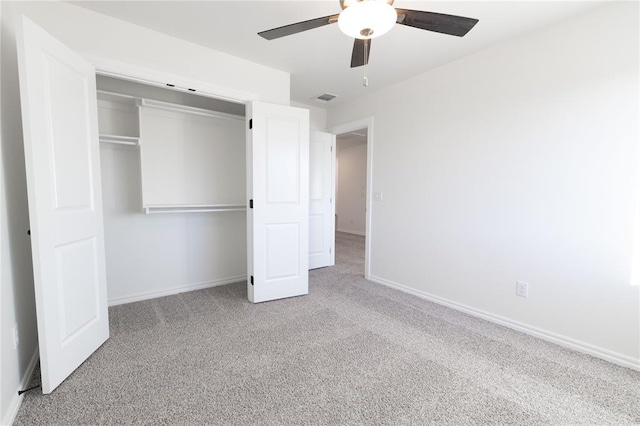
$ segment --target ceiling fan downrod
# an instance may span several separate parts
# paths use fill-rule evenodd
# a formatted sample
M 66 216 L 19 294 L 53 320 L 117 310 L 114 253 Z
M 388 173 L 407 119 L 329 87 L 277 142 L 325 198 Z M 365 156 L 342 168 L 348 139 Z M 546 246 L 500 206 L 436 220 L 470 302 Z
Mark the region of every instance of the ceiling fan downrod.
M 369 83 L 367 75 L 368 55 L 368 46 L 369 40 L 364 40 L 363 47 L 364 52 L 363 53 L 364 61 L 363 72 L 364 70 L 363 81 L 363 85 L 364 87 L 368 87 Z

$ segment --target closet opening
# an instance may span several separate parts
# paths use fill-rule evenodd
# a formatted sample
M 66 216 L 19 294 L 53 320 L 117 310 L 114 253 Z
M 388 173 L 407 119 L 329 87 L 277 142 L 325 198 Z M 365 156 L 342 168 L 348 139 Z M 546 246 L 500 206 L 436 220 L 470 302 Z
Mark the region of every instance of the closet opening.
M 246 280 L 247 261 L 245 105 L 200 95 L 191 91 L 142 83 L 98 74 L 96 78 L 97 87 L 99 132 L 108 301 L 110 306 Z
M 373 154 L 374 146 L 374 120 L 372 116 L 354 121 L 348 122 L 330 128 L 326 130 L 336 136 L 337 155 L 336 177 L 335 181 L 336 191 L 336 231 L 347 237 L 351 236 L 355 239 L 360 239 L 359 253 L 356 262 L 361 262 L 364 257 L 364 278 L 369 279 L 371 274 L 370 267 L 372 232 L 372 187 Z M 350 155 L 358 159 L 353 169 L 364 169 L 359 172 L 346 168 L 346 163 L 350 163 L 344 153 L 350 150 L 354 150 L 348 154 L 353 154 L 360 150 L 360 155 Z M 340 174 L 350 171 L 359 177 L 352 177 L 348 184 L 344 181 L 340 184 Z M 357 221 L 364 218 L 364 229 Z M 382 192 L 377 190 L 376 194 L 382 199 Z M 346 207 L 352 209 L 352 213 L 345 212 Z M 336 245 L 338 245 L 338 239 L 340 235 L 336 235 Z M 358 271 L 362 271 L 362 267 L 358 265 Z M 340 261 L 336 257 L 336 265 Z

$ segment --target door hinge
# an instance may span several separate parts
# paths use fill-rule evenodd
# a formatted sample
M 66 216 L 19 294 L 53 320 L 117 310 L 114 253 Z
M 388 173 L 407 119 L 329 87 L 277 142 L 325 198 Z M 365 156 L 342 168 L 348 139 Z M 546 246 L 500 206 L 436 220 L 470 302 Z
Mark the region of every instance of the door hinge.
M 253 285 L 254 285 L 254 278 L 253 274 L 250 278 L 250 284 Z
M 253 208 L 253 199 L 250 199 L 249 204 L 249 206 L 252 210 Z
M 252 119 L 250 119 L 249 122 L 249 129 L 252 129 L 253 125 Z

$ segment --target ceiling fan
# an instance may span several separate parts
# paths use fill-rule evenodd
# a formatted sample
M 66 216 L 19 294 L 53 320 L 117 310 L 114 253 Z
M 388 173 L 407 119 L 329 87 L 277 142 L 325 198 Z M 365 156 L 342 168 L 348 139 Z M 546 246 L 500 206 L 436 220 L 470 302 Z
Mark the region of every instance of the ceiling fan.
M 395 23 L 429 31 L 461 37 L 471 30 L 478 21 L 477 19 L 431 12 L 396 8 L 392 7 L 394 0 L 340 0 L 342 11 L 341 13 L 295 23 L 257 33 L 266 40 L 271 40 L 331 24 L 337 22 L 341 30 L 346 34 L 355 39 L 352 53 L 351 68 L 362 66 L 368 63 L 371 44 L 371 39 L 384 34 L 390 30 Z

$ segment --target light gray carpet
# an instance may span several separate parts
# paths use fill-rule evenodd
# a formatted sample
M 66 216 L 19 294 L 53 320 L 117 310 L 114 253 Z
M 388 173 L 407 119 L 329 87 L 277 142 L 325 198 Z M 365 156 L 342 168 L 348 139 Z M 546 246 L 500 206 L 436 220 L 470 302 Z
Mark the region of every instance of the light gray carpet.
M 363 280 L 363 238 L 346 234 L 337 234 L 337 266 L 311 271 L 309 296 L 255 305 L 246 301 L 245 284 L 236 284 L 110 308 L 111 338 L 51 395 L 44 396 L 37 391 L 27 393 L 17 418 L 16 425 L 53 424 L 287 424 L 365 424 L 369 425 L 476 424 L 640 424 L 640 373 L 604 362 Z

